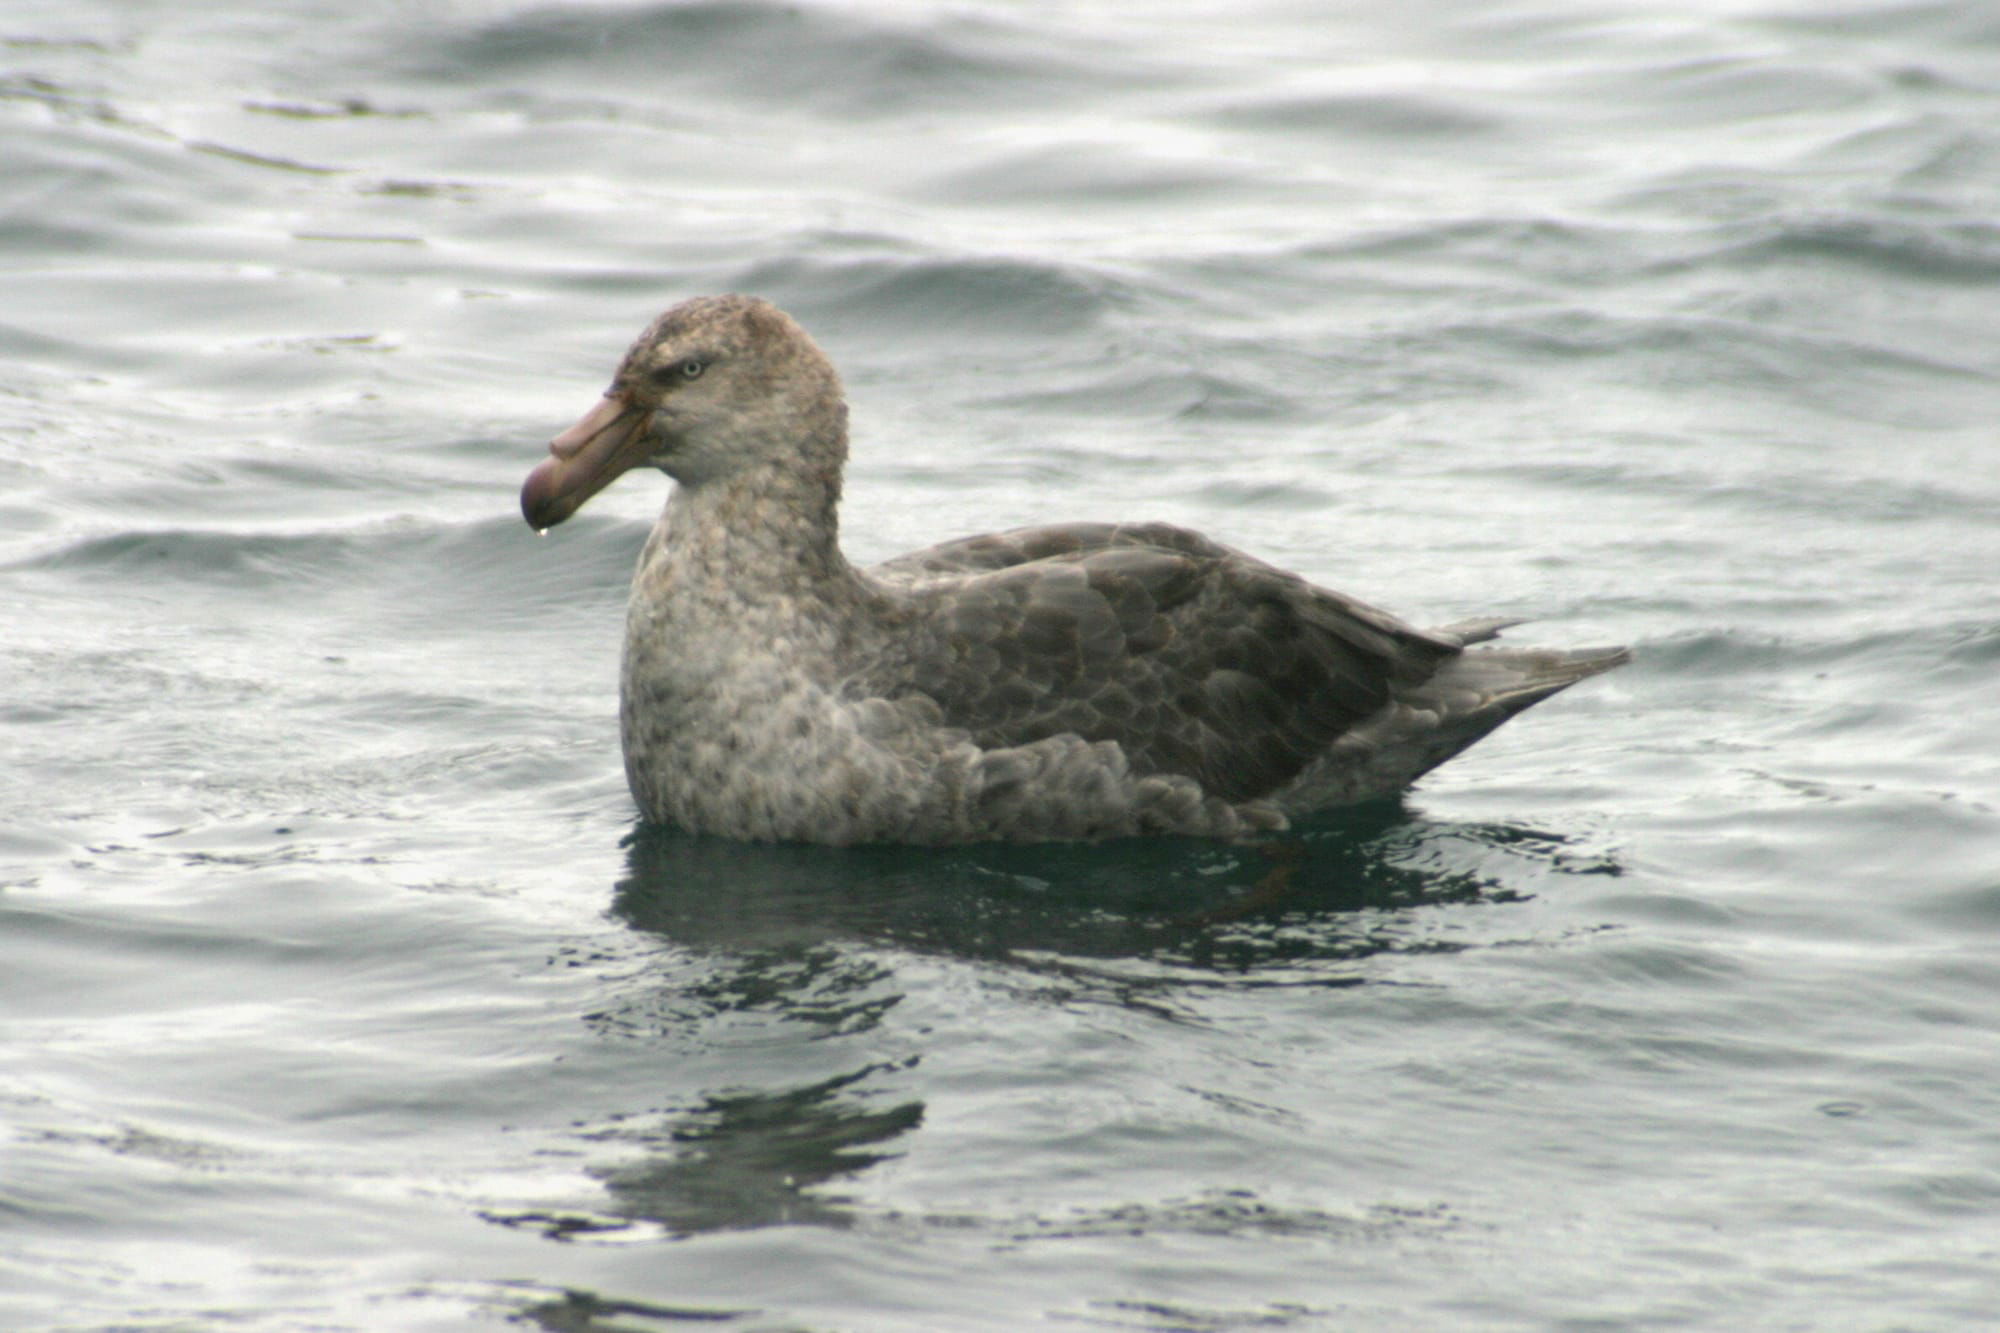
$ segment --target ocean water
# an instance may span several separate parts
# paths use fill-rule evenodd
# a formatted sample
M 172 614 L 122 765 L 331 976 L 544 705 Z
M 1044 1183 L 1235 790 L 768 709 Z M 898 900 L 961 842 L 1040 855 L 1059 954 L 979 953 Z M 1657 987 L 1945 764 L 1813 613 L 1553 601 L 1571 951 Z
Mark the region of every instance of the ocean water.
M 687 4 L 67 2 L 0 9 L 0 1328 L 31 1330 L 660 1330 L 1981 1329 L 2000 1311 L 2000 15 L 1987 4 L 1795 0 L 1423 0 L 1397 5 L 710 0 Z M 1176 841 L 935 851 L 745 846 L 638 828 L 619 768 L 614 699 L 625 577 L 666 485 L 632 476 L 543 539 L 518 519 L 517 486 L 654 312 L 684 295 L 752 290 L 794 311 L 845 370 L 857 430 L 845 538 L 862 560 L 968 532 L 1065 517 L 1180 521 L 1424 622 L 1522 615 L 1521 641 L 1633 644 L 1637 662 L 1539 707 L 1389 806 L 1333 815 L 1265 848 Z

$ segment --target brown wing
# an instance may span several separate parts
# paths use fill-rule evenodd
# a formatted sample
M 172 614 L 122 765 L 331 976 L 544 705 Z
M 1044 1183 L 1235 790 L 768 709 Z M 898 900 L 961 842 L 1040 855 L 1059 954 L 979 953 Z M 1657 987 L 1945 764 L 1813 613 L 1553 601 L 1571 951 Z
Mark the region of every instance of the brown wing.
M 934 698 L 949 724 L 964 728 L 984 747 L 1015 745 L 1066 732 L 1119 743 L 1137 772 L 1185 774 L 1224 799 L 1245 800 L 1269 794 L 1297 774 L 1340 735 L 1387 703 L 1392 683 L 1415 684 L 1459 651 L 1456 645 L 1185 530 L 1163 525 L 1091 525 L 1028 529 L 955 542 L 900 558 L 876 571 L 898 581 L 934 577 L 912 591 L 919 610 L 907 658 L 893 665 L 898 687 Z

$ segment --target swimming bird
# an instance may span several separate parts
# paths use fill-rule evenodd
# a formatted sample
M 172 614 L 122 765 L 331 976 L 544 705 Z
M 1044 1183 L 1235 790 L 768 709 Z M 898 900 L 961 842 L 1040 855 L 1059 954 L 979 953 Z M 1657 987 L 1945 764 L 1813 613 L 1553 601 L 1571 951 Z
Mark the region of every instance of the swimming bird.
M 1480 620 L 1426 630 L 1198 534 L 1166 523 L 1068 523 L 962 538 L 858 569 L 840 551 L 837 514 L 848 447 L 847 406 L 835 367 L 794 319 L 763 299 L 730 295 L 688 299 L 662 313 L 628 349 L 602 399 L 552 443 L 520 494 L 527 523 L 546 531 L 626 470 L 656 467 L 677 483 L 638 560 L 629 601 L 621 683 L 621 731 L 628 783 L 645 820 L 740 839 L 844 844 L 1087 839 L 1144 834 L 1238 837 L 1274 830 L 1315 809 L 1395 792 L 1537 701 L 1628 660 L 1627 650 L 1469 649 L 1516 621 Z

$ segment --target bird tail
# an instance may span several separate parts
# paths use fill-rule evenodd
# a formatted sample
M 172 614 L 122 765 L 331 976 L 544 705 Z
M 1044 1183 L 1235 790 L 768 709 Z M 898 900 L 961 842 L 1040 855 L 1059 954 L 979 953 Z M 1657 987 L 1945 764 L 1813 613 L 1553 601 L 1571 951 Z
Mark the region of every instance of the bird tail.
M 1568 650 L 1493 648 L 1450 653 L 1427 680 L 1395 689 L 1388 704 L 1342 738 L 1336 750 L 1276 797 L 1286 814 L 1299 815 L 1333 804 L 1399 791 L 1426 772 L 1458 754 L 1526 708 L 1578 682 L 1628 662 L 1632 655 L 1624 646 Z M 1463 622 L 1427 632 L 1443 644 L 1482 643 L 1515 621 L 1490 619 Z
M 1519 713 L 1578 682 L 1628 663 L 1632 653 L 1622 645 L 1575 649 L 1482 648 L 1461 653 L 1447 661 L 1431 679 L 1403 696 L 1404 703 L 1433 713 L 1435 727 L 1423 758 L 1421 773 L 1464 750 Z M 1447 627 L 1446 632 L 1466 635 L 1466 642 L 1477 642 L 1494 637 L 1506 622 L 1487 621 Z
M 1523 618 L 1489 617 L 1454 622 L 1430 631 L 1435 636 L 1456 642 L 1459 646 L 1488 641 L 1495 638 L 1504 630 L 1526 622 Z
M 1477 727 L 1467 743 L 1525 709 L 1578 682 L 1628 663 L 1632 653 L 1622 645 L 1565 650 L 1490 648 L 1467 651 L 1447 662 L 1418 692 L 1443 706 L 1446 721 L 1457 719 Z

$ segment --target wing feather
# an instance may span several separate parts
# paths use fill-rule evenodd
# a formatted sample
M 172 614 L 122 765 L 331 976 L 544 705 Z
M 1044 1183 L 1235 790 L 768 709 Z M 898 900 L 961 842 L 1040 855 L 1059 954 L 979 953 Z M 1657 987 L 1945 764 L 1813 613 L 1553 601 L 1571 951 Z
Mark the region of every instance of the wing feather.
M 904 585 L 915 612 L 906 649 L 871 686 L 925 694 L 981 747 L 1002 748 L 1065 733 L 1119 744 L 1137 773 L 1189 775 L 1212 794 L 1236 801 L 1268 795 L 1296 776 L 1342 734 L 1383 708 L 1394 686 L 1427 680 L 1459 646 L 1193 533 L 1163 524 L 1075 524 L 981 536 L 913 552 L 872 571 L 886 582 Z

